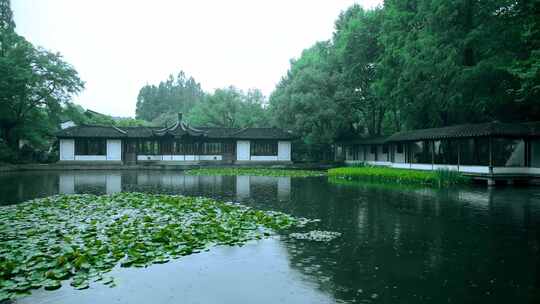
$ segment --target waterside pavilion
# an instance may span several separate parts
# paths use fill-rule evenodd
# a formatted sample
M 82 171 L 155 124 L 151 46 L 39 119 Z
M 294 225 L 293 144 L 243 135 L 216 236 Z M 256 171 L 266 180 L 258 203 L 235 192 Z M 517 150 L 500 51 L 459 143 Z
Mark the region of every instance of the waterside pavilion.
M 527 180 L 540 178 L 540 122 L 516 123 L 494 123 L 470 124 L 458 125 L 447 127 L 415 130 L 396 133 L 388 137 L 368 138 L 359 138 L 339 141 L 337 145 L 337 155 L 349 165 L 360 163 L 406 169 L 427 170 L 445 169 L 458 171 L 477 179 L 487 180 L 488 184 L 493 185 L 498 180 L 502 180 L 512 183 L 516 180 Z
M 179 113 L 178 120 L 174 125 L 167 127 L 124 127 L 89 125 L 73 126 L 59 131 L 56 135 L 59 142 L 60 159 L 59 163 L 74 164 L 137 164 L 199 164 L 203 163 L 240 164 L 262 163 L 267 164 L 284 164 L 291 163 L 291 141 L 296 137 L 289 132 L 276 128 L 227 128 L 193 127 L 186 123 Z

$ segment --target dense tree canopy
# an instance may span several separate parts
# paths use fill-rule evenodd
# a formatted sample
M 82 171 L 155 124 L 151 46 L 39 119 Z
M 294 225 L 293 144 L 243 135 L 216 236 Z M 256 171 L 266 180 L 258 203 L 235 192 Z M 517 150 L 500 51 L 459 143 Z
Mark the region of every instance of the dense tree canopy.
M 63 60 L 60 54 L 50 52 L 41 48 L 37 48 L 16 33 L 9 1 L 5 0 L 0 0 L 0 110 L 0 144 L 3 150 L 11 150 L 15 153 L 19 145 L 19 139 L 23 138 L 27 141 L 38 145 L 43 144 L 45 139 L 52 137 L 51 130 L 58 122 L 62 107 L 71 97 L 83 88 L 83 84 L 74 68 Z
M 406 129 L 444 126 L 468 122 L 540 120 L 540 0 L 528 0 L 386 0 L 383 6 L 367 11 L 354 4 L 338 16 L 331 40 L 319 42 L 304 50 L 299 58 L 291 60 L 290 69 L 277 85 L 268 102 L 259 90 L 242 91 L 233 87 L 219 89 L 207 94 L 194 79 L 181 72 L 156 85 L 146 85 L 141 88 L 137 100 L 136 119 L 120 119 L 102 115 L 88 115 L 88 111 L 69 102 L 71 97 L 84 87 L 74 68 L 65 62 L 60 55 L 36 47 L 17 34 L 8 0 L 0 0 L 0 159 L 7 147 L 17 150 L 18 139 L 22 138 L 44 148 L 61 120 L 71 119 L 78 123 L 112 124 L 120 126 L 173 124 L 179 111 L 194 125 L 228 127 L 277 126 L 294 131 L 302 137 L 306 151 L 332 151 L 328 147 L 338 138 L 348 136 L 376 136 Z
M 268 120 L 264 106 L 265 102 L 265 96 L 257 89 L 250 90 L 246 93 L 233 87 L 229 87 L 222 89 L 218 89 L 212 94 L 208 94 L 203 101 L 195 105 L 187 115 L 187 119 L 193 124 L 199 126 L 224 127 L 261 127 L 268 126 Z
M 195 81 L 192 77 L 188 77 L 182 71 L 175 77 L 172 75 L 165 81 L 160 82 L 158 86 L 152 85 L 146 85 L 140 89 L 137 100 L 136 111 L 136 118 L 151 121 L 156 120 L 156 123 L 165 122 L 170 115 L 180 112 L 189 112 L 197 103 L 201 102 L 204 97 L 204 93 L 201 88 L 200 84 Z
M 275 123 L 281 126 L 290 127 L 302 134 L 307 143 L 331 143 L 336 137 L 353 134 L 376 135 L 407 129 L 443 126 L 467 122 L 540 120 L 540 1 L 490 0 L 483 1 L 465 0 L 448 1 L 408 0 L 386 0 L 383 7 L 366 11 L 356 4 L 343 12 L 336 21 L 334 35 L 330 41 L 320 42 L 303 52 L 300 58 L 292 61 L 290 69 L 271 96 L 270 107 Z

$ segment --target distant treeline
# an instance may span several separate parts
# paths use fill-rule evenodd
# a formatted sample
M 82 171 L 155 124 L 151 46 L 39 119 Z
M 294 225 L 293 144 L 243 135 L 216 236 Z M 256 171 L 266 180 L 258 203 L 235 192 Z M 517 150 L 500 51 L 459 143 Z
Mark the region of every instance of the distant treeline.
M 141 88 L 137 100 L 136 119 L 120 119 L 85 110 L 71 103 L 72 97 L 85 87 L 75 69 L 58 54 L 33 45 L 15 32 L 15 26 L 9 0 L 0 0 L 0 163 L 35 159 L 36 152 L 51 154 L 54 134 L 62 121 L 71 120 L 77 123 L 115 124 L 119 126 L 140 125 L 169 125 L 175 122 L 178 112 L 183 112 L 190 123 L 197 126 L 246 127 L 278 126 L 293 131 L 302 138 L 292 151 L 299 155 L 297 159 L 331 159 L 332 144 L 337 138 L 349 136 L 376 136 L 406 129 L 446 126 L 460 123 L 540 120 L 540 1 L 520 0 L 386 0 L 383 7 L 366 11 L 356 4 L 341 13 L 335 23 L 335 30 L 331 39 L 319 42 L 302 52 L 301 57 L 291 60 L 290 68 L 267 100 L 259 90 L 253 89 L 246 92 L 231 86 L 209 93 L 202 90 L 200 84 L 182 72 L 156 85 L 146 85 Z
M 276 126 L 295 131 L 312 150 L 333 143 L 338 137 L 355 136 L 376 136 L 407 129 L 437 127 L 463 123 L 540 120 L 540 1 L 474 0 L 386 0 L 383 6 L 368 11 L 355 4 L 339 15 L 332 38 L 318 43 L 303 51 L 299 58 L 291 60 L 290 69 L 277 86 L 267 102 L 258 89 L 245 93 L 233 87 L 217 90 L 211 94 L 203 92 L 199 84 L 182 72 L 157 85 L 146 85 L 140 91 L 137 103 L 137 117 L 161 125 L 174 122 L 177 112 L 187 113 L 186 117 L 194 124 L 230 127 L 261 126 Z
M 245 92 L 234 87 L 218 89 L 211 93 L 204 92 L 201 87 L 192 77 L 187 77 L 182 70 L 176 77 L 170 75 L 168 79 L 156 85 L 146 85 L 140 89 L 137 100 L 136 113 L 136 118 L 148 121 L 159 126 L 176 122 L 178 112 L 186 113 L 186 119 L 192 124 L 199 126 L 232 127 L 260 127 L 269 125 L 267 113 L 264 108 L 266 101 L 264 96 L 257 88 Z

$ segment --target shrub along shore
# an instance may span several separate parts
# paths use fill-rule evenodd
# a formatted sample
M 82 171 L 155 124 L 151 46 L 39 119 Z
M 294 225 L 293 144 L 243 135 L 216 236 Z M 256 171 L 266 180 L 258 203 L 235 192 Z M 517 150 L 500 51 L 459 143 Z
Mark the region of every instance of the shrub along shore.
M 366 166 L 364 167 L 345 167 L 332 169 L 328 170 L 328 176 L 332 178 L 352 180 L 367 180 L 388 182 L 392 182 L 402 184 L 420 184 L 434 186 L 446 186 L 470 183 L 471 179 L 458 172 L 447 170 L 426 171 L 414 170 L 400 169 L 384 167 L 376 167 Z

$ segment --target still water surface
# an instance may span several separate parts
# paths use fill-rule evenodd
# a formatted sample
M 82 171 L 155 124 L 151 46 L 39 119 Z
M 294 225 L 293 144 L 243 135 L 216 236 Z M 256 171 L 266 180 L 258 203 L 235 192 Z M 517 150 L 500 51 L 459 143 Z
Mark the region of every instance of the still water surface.
M 343 236 L 329 243 L 318 243 L 291 239 L 284 235 L 249 243 L 242 247 L 216 247 L 207 252 L 193 255 L 165 264 L 142 269 L 116 269 L 111 273 L 116 279 L 118 287 L 110 288 L 97 283 L 87 290 L 77 291 L 67 286 L 55 291 L 35 291 L 31 296 L 21 299 L 20 303 L 341 303 L 540 303 L 540 187 L 487 189 L 483 187 L 458 188 L 442 190 L 364 184 L 348 185 L 333 184 L 325 178 L 187 176 L 174 172 L 142 171 L 134 172 L 95 171 L 91 172 L 29 172 L 0 174 L 0 204 L 16 203 L 33 198 L 62 193 L 114 193 L 120 191 L 136 191 L 206 196 L 229 201 L 238 201 L 258 208 L 283 211 L 298 216 L 322 219 L 313 229 L 342 232 Z

